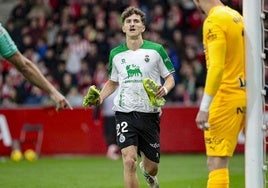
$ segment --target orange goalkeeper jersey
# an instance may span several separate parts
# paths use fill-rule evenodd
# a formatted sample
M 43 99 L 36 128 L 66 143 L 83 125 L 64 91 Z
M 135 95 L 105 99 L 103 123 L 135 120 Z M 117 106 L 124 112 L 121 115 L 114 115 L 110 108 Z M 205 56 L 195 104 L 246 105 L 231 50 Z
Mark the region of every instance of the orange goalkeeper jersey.
M 204 23 L 203 28 L 203 40 L 205 51 L 206 60 L 207 68 L 207 76 L 206 80 L 205 93 L 212 96 L 216 96 L 218 99 L 225 100 L 230 100 L 241 99 L 246 98 L 245 85 L 245 63 L 244 54 L 245 56 L 244 42 L 243 29 L 244 31 L 243 17 L 236 11 L 226 6 L 218 6 L 211 9 Z

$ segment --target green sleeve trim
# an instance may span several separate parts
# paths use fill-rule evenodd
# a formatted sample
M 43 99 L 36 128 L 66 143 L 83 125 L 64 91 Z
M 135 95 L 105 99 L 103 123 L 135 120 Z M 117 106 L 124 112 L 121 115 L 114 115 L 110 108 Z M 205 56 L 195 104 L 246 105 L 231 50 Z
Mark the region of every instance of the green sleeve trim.
M 12 39 L 11 38 L 6 29 L 0 24 L 0 55 L 5 58 L 5 59 L 10 57 L 15 54 L 18 50 L 17 46 L 16 45 Z

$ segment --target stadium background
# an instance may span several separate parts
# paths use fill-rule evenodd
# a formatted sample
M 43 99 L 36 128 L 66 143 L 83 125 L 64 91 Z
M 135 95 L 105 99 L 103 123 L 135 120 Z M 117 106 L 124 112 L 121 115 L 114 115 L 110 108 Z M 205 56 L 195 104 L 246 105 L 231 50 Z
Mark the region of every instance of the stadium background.
M 120 20 L 120 12 L 129 5 L 138 6 L 147 13 L 147 28 L 143 38 L 161 43 L 167 50 L 176 70 L 175 76 L 176 86 L 167 97 L 167 104 L 164 109 L 161 125 L 162 152 L 198 152 L 203 151 L 202 138 L 202 132 L 196 129 L 194 120 L 203 90 L 205 77 L 205 65 L 201 37 L 201 32 L 203 16 L 195 7 L 192 0 L 159 0 L 143 1 L 133 0 L 129 1 L 107 0 L 98 1 L 94 0 L 25 0 L 9 1 L 1 0 L 1 7 L 0 22 L 5 26 L 16 43 L 20 51 L 37 65 L 45 76 L 63 93 L 75 108 L 73 112 L 67 111 L 57 114 L 51 107 L 51 102 L 47 95 L 27 82 L 6 60 L 0 58 L 0 114 L 6 115 L 12 138 L 18 140 L 23 124 L 42 124 L 44 128 L 44 137 L 42 147 L 42 154 L 73 153 L 80 153 L 89 154 L 105 152 L 105 145 L 103 139 L 101 121 L 97 124 L 93 119 L 92 108 L 86 110 L 81 108 L 82 99 L 89 86 L 95 83 L 99 88 L 106 78 L 106 67 L 110 49 L 124 42 L 124 35 L 121 31 Z M 241 12 L 241 2 L 237 0 L 227 0 L 223 2 Z M 8 148 L 2 148 L 0 155 L 10 153 Z

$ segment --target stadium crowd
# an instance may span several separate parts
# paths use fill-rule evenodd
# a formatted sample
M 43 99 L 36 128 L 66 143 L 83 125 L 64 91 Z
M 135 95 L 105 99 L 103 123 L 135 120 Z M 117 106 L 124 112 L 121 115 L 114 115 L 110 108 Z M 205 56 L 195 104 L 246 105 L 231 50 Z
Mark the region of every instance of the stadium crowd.
M 165 47 L 176 69 L 175 76 L 176 85 L 166 98 L 168 105 L 178 105 L 187 106 L 198 105 L 202 95 L 206 74 L 201 32 L 204 17 L 196 8 L 192 0 L 96 0 L 17 0 L 6 23 L 2 23 L 6 28 L 21 52 L 38 66 L 40 70 L 67 98 L 73 106 L 81 106 L 83 97 L 90 85 L 95 84 L 98 88 L 106 81 L 109 52 L 112 48 L 124 42 L 124 35 L 121 30 L 120 13 L 128 6 L 138 6 L 147 14 L 147 24 L 144 38 L 160 43 Z M 25 105 L 30 106 L 34 105 L 43 106 L 52 105 L 49 97 L 39 89 L 33 86 L 9 63 L 0 57 L 0 101 L 1 107 L 10 108 Z M 236 9 L 241 12 L 241 0 L 224 0 L 225 4 Z

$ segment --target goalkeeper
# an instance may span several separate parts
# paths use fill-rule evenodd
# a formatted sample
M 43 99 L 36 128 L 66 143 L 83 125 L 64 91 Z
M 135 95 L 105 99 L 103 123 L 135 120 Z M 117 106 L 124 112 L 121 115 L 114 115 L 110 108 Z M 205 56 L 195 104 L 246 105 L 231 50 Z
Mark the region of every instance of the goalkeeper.
M 229 160 L 233 155 L 237 144 L 239 132 L 242 130 L 245 124 L 246 112 L 246 76 L 244 36 L 244 25 L 242 15 L 237 11 L 226 6 L 219 0 L 194 0 L 197 7 L 207 16 L 203 25 L 203 41 L 205 52 L 207 71 L 207 75 L 204 93 L 196 119 L 196 123 L 198 128 L 204 131 L 204 138 L 206 149 L 208 174 L 207 188 L 230 188 L 229 167 Z
M 115 113 L 117 137 L 117 142 L 122 154 L 124 169 L 124 181 L 125 187 L 139 188 L 139 184 L 136 172 L 137 167 L 139 166 L 149 187 L 154 188 L 159 188 L 159 183 L 156 176 L 158 171 L 158 165 L 160 158 L 160 141 L 159 137 L 160 131 L 160 116 L 161 108 L 165 103 L 164 97 L 175 85 L 173 76 L 174 68 L 165 50 L 162 45 L 142 39 L 142 34 L 145 30 L 145 14 L 139 9 L 132 7 L 128 7 L 122 14 L 122 30 L 126 36 L 126 43 L 112 49 L 109 58 L 109 79 L 104 86 L 96 100 L 91 100 L 93 104 L 100 104 L 118 88 L 118 92 L 114 99 L 114 104 L 113 109 Z M 138 165 L 138 153 L 141 158 L 141 163 Z M 161 76 L 165 80 L 161 86 Z

